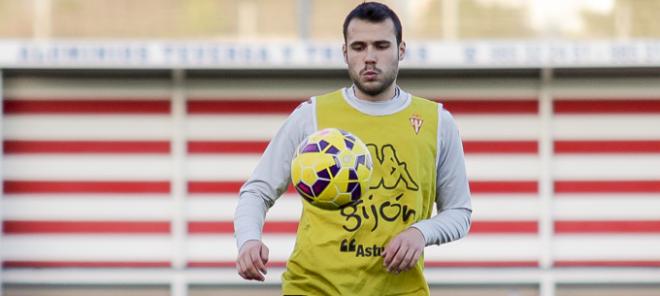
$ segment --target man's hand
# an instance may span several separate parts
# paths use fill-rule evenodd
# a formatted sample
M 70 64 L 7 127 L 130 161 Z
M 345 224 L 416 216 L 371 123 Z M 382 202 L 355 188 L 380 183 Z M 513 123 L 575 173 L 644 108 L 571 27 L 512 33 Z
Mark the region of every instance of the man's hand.
M 243 278 L 247 280 L 253 280 L 264 281 L 265 279 L 264 275 L 268 272 L 267 271 L 265 266 L 268 260 L 269 251 L 265 244 L 258 240 L 249 240 L 242 245 L 236 263 L 238 274 Z
M 384 258 L 384 265 L 389 272 L 397 273 L 405 271 L 415 266 L 426 244 L 425 238 L 419 230 L 413 227 L 410 227 L 402 232 L 391 240 L 386 247 L 382 255 Z

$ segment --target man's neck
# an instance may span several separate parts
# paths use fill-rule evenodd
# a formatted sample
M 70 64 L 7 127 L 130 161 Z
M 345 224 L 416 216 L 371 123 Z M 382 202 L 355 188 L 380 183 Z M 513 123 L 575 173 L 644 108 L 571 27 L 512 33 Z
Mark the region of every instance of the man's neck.
M 394 98 L 398 94 L 398 90 L 394 82 L 392 85 L 382 92 L 373 96 L 367 94 L 363 92 L 358 88 L 354 84 L 352 88 L 356 97 L 361 100 L 373 102 L 381 102 L 390 100 Z

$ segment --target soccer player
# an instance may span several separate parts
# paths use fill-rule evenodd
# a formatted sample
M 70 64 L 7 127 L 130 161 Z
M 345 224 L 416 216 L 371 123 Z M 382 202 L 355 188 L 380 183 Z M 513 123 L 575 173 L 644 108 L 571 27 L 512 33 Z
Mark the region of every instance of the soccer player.
M 401 24 L 396 14 L 384 4 L 369 2 L 359 5 L 347 15 L 343 27 L 344 42 L 343 53 L 353 85 L 331 93 L 314 97 L 300 105 L 289 117 L 269 144 L 251 177 L 242 187 L 235 215 L 235 232 L 239 253 L 237 260 L 238 274 L 246 279 L 264 281 L 269 250 L 261 240 L 262 229 L 267 211 L 286 190 L 290 181 L 290 165 L 297 145 L 313 132 L 328 127 L 340 128 L 356 135 L 368 145 L 374 164 L 369 190 L 358 203 L 335 211 L 321 209 L 303 201 L 303 212 L 298 226 L 296 243 L 282 276 L 282 293 L 286 295 L 429 295 L 429 288 L 423 274 L 423 251 L 426 246 L 444 244 L 465 236 L 471 224 L 471 203 L 462 145 L 456 125 L 451 115 L 438 103 L 411 95 L 396 85 L 399 62 L 405 57 L 406 45 L 402 40 Z M 434 203 L 438 213 L 432 216 Z

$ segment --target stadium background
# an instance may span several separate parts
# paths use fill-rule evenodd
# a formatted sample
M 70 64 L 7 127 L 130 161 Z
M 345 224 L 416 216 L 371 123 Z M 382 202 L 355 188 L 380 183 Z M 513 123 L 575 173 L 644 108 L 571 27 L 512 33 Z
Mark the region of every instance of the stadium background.
M 0 0 L 0 96 L 2 100 L 2 179 L 0 255 L 3 295 L 277 295 L 281 272 L 292 246 L 301 200 L 290 191 L 269 212 L 264 237 L 272 252 L 267 283 L 244 282 L 235 273 L 232 217 L 238 189 L 253 168 L 267 142 L 290 111 L 302 100 L 349 84 L 339 50 L 343 17 L 358 1 L 271 0 L 223 1 L 164 1 Z M 463 138 L 473 197 L 474 221 L 470 236 L 458 242 L 426 249 L 427 275 L 434 295 L 660 295 L 660 28 L 654 18 L 660 15 L 660 0 L 539 1 L 509 0 L 419 0 L 415 1 L 384 1 L 400 13 L 410 54 L 400 73 L 400 85 L 412 93 L 443 102 L 456 118 Z

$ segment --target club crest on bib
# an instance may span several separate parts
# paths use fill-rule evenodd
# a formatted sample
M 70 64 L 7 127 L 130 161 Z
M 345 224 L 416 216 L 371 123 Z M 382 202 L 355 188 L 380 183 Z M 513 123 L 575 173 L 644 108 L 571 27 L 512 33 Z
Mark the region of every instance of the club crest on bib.
M 416 134 L 419 134 L 419 130 L 420 131 L 424 121 L 419 115 L 415 113 L 409 118 L 411 125 L 413 128 Z

